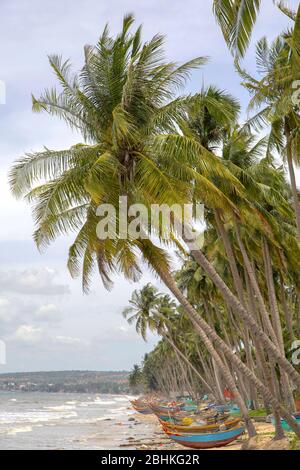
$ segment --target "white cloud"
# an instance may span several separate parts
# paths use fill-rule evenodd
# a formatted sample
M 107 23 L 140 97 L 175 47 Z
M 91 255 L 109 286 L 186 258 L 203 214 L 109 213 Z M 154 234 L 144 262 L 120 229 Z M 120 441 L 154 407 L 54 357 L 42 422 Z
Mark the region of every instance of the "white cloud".
M 1 297 L 0 298 L 0 322 L 2 322 L 7 323 L 11 321 L 13 316 L 10 307 L 10 302 L 7 298 Z
M 57 272 L 55 270 L 47 268 L 40 268 L 38 269 L 29 269 L 21 271 L 15 271 L 11 270 L 7 271 L 0 271 L 0 291 L 5 292 L 12 292 L 33 295 L 62 295 L 69 292 L 69 287 L 68 285 L 56 283 Z
M 69 346 L 87 346 L 88 344 L 88 342 L 82 339 L 76 337 L 57 335 L 54 339 L 55 342 L 61 344 Z
M 12 337 L 13 340 L 30 344 L 34 344 L 40 342 L 43 338 L 43 329 L 32 325 L 20 325 L 15 332 Z
M 61 318 L 61 314 L 59 308 L 54 304 L 43 304 L 36 310 L 34 316 L 37 321 L 41 321 L 56 322 L 60 320 Z
M 0 308 L 7 307 L 11 304 L 10 303 L 8 299 L 4 298 L 0 298 Z

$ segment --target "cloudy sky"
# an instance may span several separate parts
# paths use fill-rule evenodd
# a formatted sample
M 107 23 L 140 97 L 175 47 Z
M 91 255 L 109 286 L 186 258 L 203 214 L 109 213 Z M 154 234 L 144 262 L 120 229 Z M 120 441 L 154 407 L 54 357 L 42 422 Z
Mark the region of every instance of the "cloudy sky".
M 75 68 L 79 68 L 83 59 L 83 45 L 95 43 L 106 22 L 110 23 L 112 32 L 118 31 L 123 15 L 128 12 L 134 12 L 138 23 L 144 23 L 144 37 L 148 39 L 157 32 L 166 34 L 166 52 L 169 59 L 181 62 L 200 55 L 210 56 L 211 62 L 201 71 L 195 72 L 186 90 L 195 93 L 203 84 L 213 83 L 237 96 L 246 107 L 247 93 L 239 87 L 239 79 L 235 74 L 230 57 L 211 12 L 212 0 L 87 0 L 62 0 L 58 2 L 47 0 L 0 0 L 1 27 L 0 36 L 0 78 L 6 85 L 6 104 L 0 106 L 0 338 L 7 346 L 7 365 L 0 365 L 0 372 L 15 371 L 84 369 L 102 370 L 131 368 L 156 341 L 152 337 L 146 345 L 127 324 L 121 313 L 136 285 L 129 284 L 121 279 L 116 279 L 114 291 L 107 293 L 96 277 L 90 296 L 82 296 L 80 282 L 71 280 L 66 268 L 66 257 L 69 240 L 60 240 L 43 255 L 38 253 L 31 239 L 33 228 L 29 207 L 19 201 L 15 201 L 10 194 L 7 182 L 7 173 L 13 161 L 26 152 L 41 150 L 44 145 L 52 149 L 66 148 L 82 139 L 70 132 L 62 122 L 48 116 L 31 112 L 31 92 L 38 96 L 43 89 L 55 84 L 47 60 L 47 54 L 57 53 L 71 59 Z M 272 40 L 289 22 L 275 10 L 271 0 L 264 0 L 261 18 L 255 32 L 256 39 L 266 34 Z M 150 274 L 145 273 L 143 284 L 151 280 Z M 252 67 L 253 63 L 247 58 L 247 66 Z

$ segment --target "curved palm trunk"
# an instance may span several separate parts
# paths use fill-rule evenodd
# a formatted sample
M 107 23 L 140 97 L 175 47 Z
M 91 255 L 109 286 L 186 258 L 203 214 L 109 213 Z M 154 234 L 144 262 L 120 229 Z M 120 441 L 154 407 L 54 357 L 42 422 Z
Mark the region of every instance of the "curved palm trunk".
M 297 294 L 297 308 L 296 312 L 297 314 L 296 323 L 296 327 L 297 333 L 300 337 L 300 292 L 298 289 Z
M 202 367 L 208 370 L 208 377 L 206 377 L 206 380 L 209 380 L 211 387 L 213 387 L 215 382 L 214 378 L 214 369 L 211 360 L 210 362 L 205 359 L 203 355 L 200 351 L 198 345 L 196 348 L 197 354 L 197 356 L 199 360 L 202 365 Z M 221 386 L 217 386 L 217 390 L 216 392 L 218 396 L 217 398 L 218 400 L 221 404 L 225 404 L 226 402 L 223 395 L 222 391 Z
M 265 333 L 259 326 L 253 317 L 243 306 L 224 282 L 211 263 L 207 259 L 201 250 L 194 250 L 192 247 L 191 253 L 194 258 L 200 266 L 201 266 L 221 292 L 225 300 L 241 318 L 249 328 L 253 336 L 255 334 L 265 349 L 276 361 L 294 382 L 300 392 L 300 375 L 283 355 L 279 349 L 273 343 Z
M 278 306 L 275 289 L 271 259 L 268 243 L 264 237 L 263 242 L 263 253 L 265 268 L 268 289 L 269 301 L 275 330 L 280 348 L 283 355 L 285 354 L 283 334 Z M 285 401 L 288 405 L 291 411 L 295 412 L 295 406 L 292 392 L 288 376 L 284 371 L 280 370 L 282 388 Z
M 284 355 L 284 343 L 282 329 L 278 307 L 275 289 L 273 276 L 273 272 L 268 244 L 265 238 L 263 240 L 263 254 L 265 270 L 265 274 L 267 282 L 269 301 L 271 313 L 273 318 L 274 328 L 281 351 Z
M 170 345 L 181 358 L 193 371 L 200 380 L 205 387 L 207 391 L 213 395 L 216 398 L 214 391 L 212 389 L 199 372 L 189 360 L 186 356 L 176 345 L 171 338 L 167 335 L 162 333 L 163 338 L 167 341 Z
M 243 305 L 245 304 L 244 297 L 244 290 L 243 285 L 238 269 L 235 256 L 232 245 L 229 238 L 227 231 L 224 226 L 220 215 L 218 209 L 214 210 L 214 214 L 218 230 L 222 239 L 226 253 L 235 287 L 236 293 L 240 301 Z
M 225 403 L 225 401 L 223 395 L 221 383 L 220 376 L 220 372 L 218 367 L 214 359 L 212 357 L 213 370 L 215 379 L 215 383 L 217 388 L 217 391 L 220 398 L 221 396 L 221 403 Z
M 284 430 L 283 429 L 280 414 L 275 410 L 274 409 L 275 427 L 275 433 L 274 440 L 280 440 L 284 438 L 285 438 Z
M 281 302 L 283 309 L 285 317 L 285 320 L 289 336 L 290 341 L 291 343 L 295 340 L 295 336 L 293 328 L 293 319 L 291 311 L 287 302 L 283 278 L 282 274 L 280 272 L 280 288 Z
M 175 355 L 180 368 L 184 384 L 183 389 L 184 394 L 186 391 L 192 396 L 194 395 L 192 387 L 192 384 L 188 376 L 188 371 L 190 367 L 190 365 L 186 363 L 185 362 L 175 349 Z M 176 373 L 174 369 L 174 371 L 174 376 Z M 189 366 L 185 368 L 186 365 Z M 176 392 L 176 390 L 173 391 Z
M 291 187 L 293 198 L 293 202 L 295 214 L 297 228 L 298 238 L 299 243 L 300 241 L 300 206 L 298 196 L 298 192 L 295 173 L 293 161 L 293 157 L 290 128 L 287 120 L 285 122 L 285 134 L 287 142 L 287 148 L 286 146 L 287 156 L 288 168 L 289 172 Z
M 245 299 L 243 282 L 239 272 L 233 247 L 229 237 L 229 235 L 225 227 L 222 219 L 221 214 L 219 209 L 214 209 L 214 215 L 217 226 L 217 228 L 223 242 L 227 257 L 229 263 L 234 285 L 237 296 L 244 307 L 248 310 L 248 306 Z M 242 335 L 245 348 L 247 363 L 248 367 L 253 371 L 253 362 L 250 347 L 250 337 L 248 329 L 244 328 Z M 251 383 L 249 385 L 251 401 L 254 403 L 256 402 L 255 396 L 255 392 Z
M 279 346 L 278 340 L 273 328 L 273 326 L 270 320 L 269 314 L 267 310 L 253 269 L 245 247 L 241 237 L 239 225 L 237 221 L 236 226 L 236 233 L 237 239 L 243 258 L 245 266 L 249 279 L 251 285 L 255 294 L 263 322 L 275 345 Z
M 157 265 L 156 270 L 162 280 L 169 289 L 181 304 L 185 310 L 188 316 L 194 325 L 196 330 L 201 338 L 207 349 L 216 360 L 219 367 L 222 368 L 223 364 L 213 345 L 212 341 L 225 355 L 237 370 L 247 378 L 260 392 L 264 398 L 287 422 L 300 439 L 300 427 L 294 418 L 278 401 L 272 394 L 270 391 L 255 375 L 232 351 L 217 334 L 203 319 L 192 306 L 185 297 L 177 286 L 175 282 L 170 274 L 162 270 L 161 271 Z M 227 372 L 225 378 L 230 386 L 231 380 L 231 376 L 227 377 Z M 250 419 L 247 424 L 251 429 L 251 423 L 255 434 L 255 431 L 253 424 Z

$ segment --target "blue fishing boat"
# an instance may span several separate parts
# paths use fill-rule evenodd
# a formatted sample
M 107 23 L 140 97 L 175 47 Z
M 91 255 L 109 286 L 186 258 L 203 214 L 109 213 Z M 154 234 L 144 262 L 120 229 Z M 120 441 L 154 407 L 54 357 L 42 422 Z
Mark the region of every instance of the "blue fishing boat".
M 239 407 L 237 405 L 233 404 L 234 405 L 229 405 L 229 411 L 231 416 L 239 416 L 241 415 L 241 411 Z
M 292 428 L 289 425 L 282 417 L 281 420 L 281 421 L 283 429 L 288 432 L 293 432 Z M 300 425 L 300 413 L 297 413 L 293 415 L 299 425 Z M 275 420 L 273 416 L 272 421 L 272 423 L 275 427 Z
M 166 433 L 170 439 L 179 444 L 185 447 L 195 449 L 208 449 L 226 446 L 227 445 L 236 440 L 242 435 L 246 432 L 244 427 L 237 427 L 229 430 L 211 433 L 195 434 L 186 434 L 182 433 L 178 434 L 167 432 Z
M 196 412 L 198 408 L 196 404 L 190 403 L 185 403 L 183 406 L 183 410 L 186 411 L 192 412 Z
M 211 407 L 215 408 L 218 412 L 222 413 L 229 412 L 230 410 L 229 405 L 211 405 Z

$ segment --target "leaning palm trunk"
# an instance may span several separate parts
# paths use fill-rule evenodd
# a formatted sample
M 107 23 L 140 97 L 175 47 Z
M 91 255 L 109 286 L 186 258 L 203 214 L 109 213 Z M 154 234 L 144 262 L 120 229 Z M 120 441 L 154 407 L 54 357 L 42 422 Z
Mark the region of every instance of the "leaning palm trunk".
M 238 269 L 235 255 L 228 233 L 223 223 L 220 213 L 217 208 L 214 212 L 215 219 L 217 226 L 217 228 L 223 242 L 227 257 L 229 263 L 234 285 L 237 296 L 243 306 L 247 309 L 247 305 L 245 300 L 244 289 L 243 283 L 240 275 Z M 253 364 L 252 357 L 250 349 L 250 339 L 248 331 L 246 327 L 242 333 L 243 341 L 245 345 L 245 349 L 248 367 L 253 371 Z M 251 383 L 249 384 L 251 401 L 254 403 L 256 401 L 254 396 L 255 394 Z
M 197 357 L 202 365 L 203 369 L 208 371 L 208 373 L 206 377 L 206 379 L 209 383 L 209 384 L 212 389 L 215 385 L 214 374 L 214 369 L 212 365 L 212 361 L 208 362 L 204 357 L 202 353 L 201 351 L 200 353 L 199 347 L 196 347 Z M 218 400 L 221 404 L 225 404 L 225 400 L 221 389 L 217 385 L 216 391 Z
M 274 327 L 282 354 L 286 353 L 285 352 L 284 347 L 284 342 L 282 329 L 279 310 L 278 307 L 274 283 L 273 272 L 271 261 L 270 253 L 268 243 L 264 237 L 263 244 L 263 253 L 265 268 L 268 290 L 270 309 L 271 310 L 274 324 Z M 295 411 L 295 406 L 293 396 L 290 385 L 288 376 L 284 371 L 280 370 L 282 388 L 285 401 L 288 405 L 291 411 Z
M 203 319 L 192 306 L 177 286 L 174 280 L 170 274 L 160 269 L 157 265 L 156 270 L 162 280 L 184 308 L 188 316 L 194 325 L 196 330 L 209 352 L 216 353 L 212 342 L 222 351 L 236 369 L 240 371 L 260 392 L 264 398 L 266 402 L 270 404 L 288 423 L 299 438 L 300 438 L 300 427 L 294 418 L 278 401 L 270 391 L 255 375 L 232 351 L 217 334 Z M 217 364 L 219 360 L 219 357 L 217 353 Z M 229 377 L 228 384 L 230 381 Z
M 219 232 L 224 245 L 232 276 L 235 288 L 236 293 L 241 303 L 245 306 L 243 285 L 238 269 L 233 249 L 227 231 L 224 226 L 218 210 L 215 210 L 214 213 L 217 226 Z
M 265 238 L 263 240 L 263 255 L 265 271 L 266 278 L 268 291 L 269 302 L 274 328 L 277 338 L 278 343 L 281 351 L 284 355 L 284 343 L 279 311 L 277 301 L 275 290 L 273 275 L 273 271 L 271 263 L 270 253 L 268 244 Z
M 171 338 L 166 334 L 162 334 L 163 338 L 167 341 L 174 350 L 186 364 L 187 366 L 191 368 L 196 375 L 200 380 L 206 389 L 206 391 L 210 393 L 216 398 L 213 390 L 194 366 L 189 360 L 183 352 L 179 349 Z
M 251 419 L 249 416 L 248 410 L 242 397 L 238 389 L 235 381 L 229 369 L 225 364 L 215 349 L 213 345 L 208 336 L 206 336 L 201 329 L 197 328 L 198 323 L 191 319 L 192 323 L 196 328 L 199 333 L 202 340 L 206 348 L 211 355 L 213 360 L 223 376 L 226 382 L 235 396 L 235 400 L 238 406 L 240 407 L 241 413 L 246 425 L 249 437 L 253 437 L 256 435 L 256 431 Z
M 208 275 L 222 294 L 225 300 L 241 318 L 249 328 L 253 335 L 256 335 L 266 350 L 278 363 L 293 381 L 300 391 L 300 375 L 289 362 L 286 358 L 259 326 L 251 314 L 250 315 L 247 311 L 226 285 L 213 266 L 207 259 L 201 250 L 196 250 L 192 246 L 191 251 L 192 255 L 197 262 Z M 187 240 L 187 245 L 190 245 Z
M 238 243 L 242 254 L 245 267 L 247 274 L 248 274 L 250 283 L 256 296 L 257 301 L 264 325 L 269 334 L 273 341 L 276 346 L 279 346 L 278 339 L 276 335 L 269 317 L 269 314 L 266 308 L 263 297 L 261 292 L 253 269 L 245 247 L 241 237 L 239 224 L 237 221 L 236 226 L 236 234 Z
M 287 302 L 285 290 L 284 285 L 283 276 L 281 272 L 280 274 L 280 290 L 281 302 L 285 318 L 285 321 L 289 337 L 289 339 L 291 343 L 295 340 L 295 336 L 293 328 L 293 317 L 289 306 Z
M 280 440 L 284 438 L 285 438 L 284 430 L 283 429 L 280 414 L 276 411 L 278 410 L 274 410 L 275 428 L 275 433 L 274 440 Z
M 181 371 L 183 382 L 183 392 L 188 391 L 188 392 L 192 397 L 193 395 L 193 389 L 192 384 L 188 376 L 188 371 L 190 367 L 190 362 L 185 364 L 185 362 L 175 349 L 175 355 Z M 186 368 L 183 366 L 187 365 L 188 367 Z M 174 374 L 175 376 L 175 371 Z
M 295 214 L 296 222 L 298 236 L 298 240 L 300 243 L 300 208 L 298 196 L 298 192 L 295 173 L 293 161 L 293 154 L 292 149 L 291 134 L 288 122 L 286 119 L 285 124 L 285 134 L 287 142 L 286 153 L 289 173 L 292 192 L 293 198 L 293 202 Z
M 220 381 L 220 372 L 218 367 L 214 359 L 212 357 L 213 371 L 214 371 L 215 383 L 217 390 L 219 396 L 223 398 L 223 396 L 222 389 Z M 226 400 L 222 399 L 223 404 L 225 401 Z

